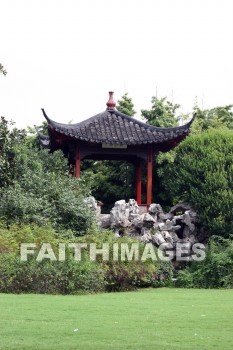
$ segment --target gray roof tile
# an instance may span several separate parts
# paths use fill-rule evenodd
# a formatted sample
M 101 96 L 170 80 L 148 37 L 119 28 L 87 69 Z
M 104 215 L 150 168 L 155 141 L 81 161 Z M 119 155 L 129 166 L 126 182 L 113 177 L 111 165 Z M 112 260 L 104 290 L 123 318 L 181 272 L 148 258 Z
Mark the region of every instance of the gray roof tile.
M 55 122 L 48 117 L 43 109 L 42 110 L 44 115 L 48 122 L 49 133 L 49 137 L 47 137 L 40 135 L 41 144 L 46 147 L 53 136 L 53 132 L 55 131 L 60 134 L 68 137 L 93 143 L 102 143 L 131 145 L 150 144 L 162 144 L 162 143 L 178 139 L 182 139 L 186 137 L 188 133 L 195 116 L 194 116 L 190 122 L 182 126 L 170 128 L 165 128 L 155 127 L 139 121 L 133 118 L 123 114 L 116 110 L 111 111 L 107 110 L 88 119 L 76 124 L 64 124 Z

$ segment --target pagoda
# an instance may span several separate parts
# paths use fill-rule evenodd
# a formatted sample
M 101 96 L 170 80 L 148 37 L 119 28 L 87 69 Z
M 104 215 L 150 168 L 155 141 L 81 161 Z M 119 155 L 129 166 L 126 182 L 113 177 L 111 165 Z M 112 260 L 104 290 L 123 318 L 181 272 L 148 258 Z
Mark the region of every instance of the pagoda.
M 107 103 L 107 109 L 103 112 L 76 124 L 64 124 L 56 122 L 48 117 L 44 109 L 42 109 L 43 114 L 47 121 L 48 125 L 48 136 L 39 134 L 40 143 L 42 147 L 47 148 L 52 152 L 60 149 L 68 159 L 68 163 L 75 166 L 75 176 L 79 177 L 81 173 L 80 170 L 81 161 L 86 159 L 99 160 L 122 160 L 130 162 L 135 165 L 136 179 L 136 200 L 139 205 L 145 205 L 149 206 L 152 202 L 152 167 L 154 156 L 159 152 L 167 152 L 176 147 L 189 134 L 190 128 L 195 116 L 186 124 L 182 126 L 165 128 L 152 126 L 137 120 L 116 110 L 116 104 L 113 99 L 113 92 L 109 92 L 109 99 Z M 146 203 L 142 203 L 142 162 L 146 160 L 147 168 L 146 199 Z

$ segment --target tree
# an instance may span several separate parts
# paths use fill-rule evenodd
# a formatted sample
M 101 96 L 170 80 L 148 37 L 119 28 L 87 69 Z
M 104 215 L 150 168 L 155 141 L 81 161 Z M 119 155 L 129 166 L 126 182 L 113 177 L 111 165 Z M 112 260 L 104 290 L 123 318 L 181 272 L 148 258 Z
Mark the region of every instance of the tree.
M 152 97 L 151 104 L 152 102 L 152 106 L 150 110 L 141 110 L 141 114 L 148 124 L 153 125 L 157 127 L 174 127 L 178 125 L 179 118 L 175 115 L 180 106 L 179 104 L 173 104 L 172 102 L 168 101 L 166 97 L 160 99 L 156 97 Z M 156 202 L 160 202 L 163 206 L 168 204 L 167 202 L 166 193 L 162 187 L 158 177 L 158 173 L 163 174 L 164 169 L 164 165 L 171 162 L 173 158 L 173 151 L 166 153 L 160 153 L 156 158 L 156 165 L 154 161 L 153 171 L 153 175 L 154 179 L 153 184 L 153 197 Z
M 0 62 L 0 74 L 6 75 L 7 73 L 7 72 L 4 68 L 4 67 Z
M 195 104 L 194 109 L 193 109 L 196 114 L 196 120 L 192 128 L 192 131 L 196 133 L 201 133 L 199 132 L 205 131 L 209 129 L 220 129 L 224 128 L 233 129 L 233 104 L 229 105 L 216 107 L 211 109 L 207 109 L 203 110 L 199 108 L 197 104 Z
M 128 98 L 128 93 L 125 93 L 121 98 L 121 99 L 116 102 L 118 102 L 117 109 L 120 112 L 129 116 L 134 116 L 136 112 L 134 109 L 134 105 L 131 98 L 129 96 Z
M 210 109 L 203 110 L 198 107 L 196 102 L 193 109 L 193 114 L 196 113 L 196 118 L 191 128 L 191 134 L 195 134 L 199 135 L 208 130 L 222 130 L 233 129 L 233 113 L 232 109 L 233 105 L 229 105 L 217 107 Z M 167 153 L 160 153 L 157 157 L 157 162 L 155 170 L 155 183 L 158 175 L 158 185 L 155 192 L 155 197 L 164 205 L 170 206 L 171 204 L 168 193 L 164 187 L 166 182 L 162 180 L 167 178 L 167 172 L 168 168 L 173 168 L 173 164 L 175 160 L 177 152 L 177 148 Z
M 165 164 L 163 175 L 160 179 L 161 183 L 172 203 L 173 204 L 182 201 L 190 203 L 198 212 L 201 223 L 208 231 L 210 234 L 221 235 L 226 237 L 233 232 L 232 214 L 233 202 L 233 155 L 232 151 L 233 147 L 233 131 L 227 130 L 212 130 L 198 135 L 191 135 L 178 146 L 172 164 Z
M 176 117 L 176 113 L 177 109 L 181 106 L 178 104 L 173 104 L 172 102 L 168 101 L 166 97 L 159 99 L 156 97 L 152 97 L 151 104 L 152 102 L 152 106 L 150 110 L 141 110 L 141 114 L 148 124 L 153 125 L 159 127 L 174 127 L 178 125 L 179 118 Z
M 1 117 L 0 122 L 0 187 L 6 186 L 12 183 L 15 173 L 16 164 L 15 161 L 15 145 L 19 144 L 24 143 L 26 135 L 25 130 L 20 130 L 16 128 L 9 130 L 13 123 L 8 122 L 5 117 Z

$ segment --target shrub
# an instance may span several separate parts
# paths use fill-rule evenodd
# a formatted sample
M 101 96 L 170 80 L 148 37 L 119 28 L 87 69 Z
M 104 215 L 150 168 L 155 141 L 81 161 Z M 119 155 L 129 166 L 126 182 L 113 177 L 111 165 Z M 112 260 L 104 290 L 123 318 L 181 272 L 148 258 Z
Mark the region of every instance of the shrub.
M 20 261 L 20 257 L 16 254 L 2 254 L 0 257 L 0 292 L 11 293 L 46 293 L 53 294 L 57 293 L 64 294 L 72 294 L 82 292 L 95 292 L 104 291 L 105 287 L 104 273 L 99 268 L 97 264 L 89 262 L 75 262 L 73 259 L 69 258 L 64 262 L 53 262 L 46 260 L 39 262 L 32 258 L 25 262 Z
M 108 291 L 122 291 L 145 287 L 157 287 L 167 285 L 170 283 L 173 270 L 171 262 L 152 261 L 151 259 L 144 261 L 140 260 L 145 247 L 144 243 L 142 243 L 135 239 L 127 236 L 116 239 L 111 231 L 107 231 L 96 233 L 85 238 L 88 242 L 91 240 L 101 247 L 103 243 L 108 242 L 110 245 L 110 261 L 101 263 L 105 271 L 106 289 Z M 120 258 L 117 262 L 113 260 L 113 243 L 117 243 L 120 245 L 126 243 L 130 248 L 133 243 L 139 243 L 139 260 L 123 261 Z
M 179 271 L 178 276 L 176 283 L 176 286 L 180 287 L 209 288 L 233 288 L 233 244 L 232 237 L 229 239 L 224 239 L 218 236 L 214 236 L 210 239 L 207 251 L 206 259 L 202 262 L 193 262 L 190 267 L 186 268 L 185 270 Z
M 46 150 L 40 149 L 33 144 L 35 140 L 29 137 L 17 143 L 14 136 L 14 141 L 11 146 L 12 155 L 14 162 L 14 167 L 12 166 L 9 181 L 0 181 L 0 185 L 2 184 L 0 191 L 0 218 L 4 219 L 8 225 L 22 223 L 29 224 L 33 223 L 40 226 L 49 224 L 53 226 L 56 230 L 61 231 L 69 229 L 74 231 L 76 235 L 83 235 L 92 224 L 93 218 L 90 211 L 84 202 L 84 198 L 90 194 L 90 181 L 88 177 L 84 176 L 80 179 L 72 178 L 68 173 L 67 159 L 66 161 L 61 151 L 50 155 Z M 6 163 L 6 159 L 0 160 L 1 165 Z M 4 151 L 2 157 L 6 158 Z
M 22 292 L 45 293 L 54 293 L 71 294 L 83 292 L 114 291 L 130 290 L 142 287 L 157 287 L 165 284 L 170 281 L 172 270 L 171 263 L 163 263 L 156 261 L 147 260 L 144 262 L 140 261 L 114 261 L 113 256 L 113 243 L 137 243 L 139 242 L 127 237 L 119 238 L 115 238 L 111 231 L 100 232 L 97 228 L 93 227 L 90 234 L 83 237 L 78 237 L 68 238 L 68 235 L 58 239 L 55 231 L 50 227 L 40 227 L 28 225 L 12 225 L 7 229 L 3 224 L 0 228 L 0 250 L 2 253 L 0 256 L 0 292 L 7 292 L 18 293 Z M 74 254 L 73 250 L 66 249 L 66 260 L 62 262 L 45 259 L 40 262 L 36 261 L 37 254 L 42 243 L 50 243 L 56 256 L 58 251 L 58 243 L 96 243 L 98 248 L 102 248 L 102 243 L 109 243 L 110 247 L 109 261 L 103 261 L 99 255 L 96 261 L 90 261 L 89 256 L 89 247 L 82 252 L 82 261 L 75 261 L 73 256 Z M 36 249 L 35 254 L 29 257 L 28 261 L 24 262 L 20 261 L 19 252 L 19 244 L 22 243 L 36 243 Z M 144 249 L 144 244 L 139 243 L 141 253 Z M 165 276 L 167 279 L 160 278 Z
M 210 131 L 199 135 L 192 135 L 179 145 L 176 150 L 173 164 L 164 165 L 163 174 L 161 181 L 170 199 L 174 204 L 180 201 L 190 202 L 198 212 L 201 223 L 208 229 L 211 234 L 227 236 L 233 232 L 232 210 L 233 206 L 233 131 Z
M 93 217 L 92 213 L 84 202 L 84 196 L 86 189 L 82 191 L 82 188 L 85 178 L 79 181 L 77 179 L 51 173 L 39 173 L 27 172 L 20 182 L 17 182 L 6 188 L 2 188 L 0 191 L 1 202 L 0 203 L 0 217 L 4 219 L 8 225 L 22 223 L 29 224 L 33 223 L 37 225 L 45 225 L 49 224 L 59 231 L 70 229 L 77 235 L 84 235 L 93 222 Z

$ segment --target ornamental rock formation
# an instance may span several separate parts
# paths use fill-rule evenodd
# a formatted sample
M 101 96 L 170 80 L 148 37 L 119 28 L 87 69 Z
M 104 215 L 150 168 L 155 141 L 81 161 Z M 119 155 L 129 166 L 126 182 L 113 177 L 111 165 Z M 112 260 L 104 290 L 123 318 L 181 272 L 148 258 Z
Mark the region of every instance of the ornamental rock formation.
M 133 237 L 145 243 L 151 243 L 158 247 L 162 245 L 163 250 L 176 248 L 177 243 L 187 243 L 191 246 L 195 243 L 205 242 L 207 238 L 207 233 L 199 226 L 197 213 L 187 204 L 182 203 L 172 207 L 168 213 L 164 212 L 160 204 L 156 204 L 154 203 L 149 206 L 148 212 L 140 213 L 140 208 L 134 199 L 130 199 L 128 203 L 124 200 L 117 201 L 109 214 L 100 214 L 98 217 L 99 224 L 102 229 L 111 228 L 115 233 L 116 237 L 125 236 Z

